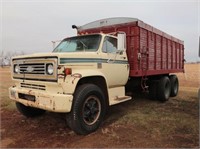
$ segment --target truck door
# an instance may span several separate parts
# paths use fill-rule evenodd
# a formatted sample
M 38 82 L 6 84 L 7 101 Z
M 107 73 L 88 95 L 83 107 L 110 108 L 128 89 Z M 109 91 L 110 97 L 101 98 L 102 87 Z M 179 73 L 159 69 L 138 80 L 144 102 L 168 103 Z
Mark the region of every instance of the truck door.
M 127 56 L 125 51 L 120 53 L 117 50 L 117 38 L 110 36 L 105 36 L 102 47 L 102 58 L 104 62 L 102 64 L 102 70 L 104 74 L 106 77 L 109 87 L 114 87 L 121 86 L 125 85 L 128 79 L 129 75 L 129 66 Z

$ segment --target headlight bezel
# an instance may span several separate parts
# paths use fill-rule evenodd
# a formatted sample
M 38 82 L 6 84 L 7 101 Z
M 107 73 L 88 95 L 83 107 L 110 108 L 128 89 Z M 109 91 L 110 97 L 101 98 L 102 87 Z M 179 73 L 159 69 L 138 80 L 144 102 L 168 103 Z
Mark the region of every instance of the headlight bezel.
M 18 64 L 15 64 L 13 69 L 14 73 L 18 73 L 16 74 L 20 73 L 20 68 Z
M 46 66 L 46 74 L 49 75 L 53 75 L 54 73 L 54 64 L 52 63 L 47 63 Z

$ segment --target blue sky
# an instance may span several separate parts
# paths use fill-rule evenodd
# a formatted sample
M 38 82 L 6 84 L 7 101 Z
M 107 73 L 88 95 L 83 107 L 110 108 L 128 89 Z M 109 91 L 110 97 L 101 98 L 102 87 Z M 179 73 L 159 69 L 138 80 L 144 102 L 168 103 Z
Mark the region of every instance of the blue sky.
M 7 0 L 1 0 L 1 24 L 0 51 L 10 52 L 17 51 L 23 51 L 28 54 L 40 52 L 52 52 L 52 45 L 51 41 L 63 39 L 63 38 L 76 35 L 76 31 L 71 28 L 71 24 L 82 25 L 100 19 L 114 17 L 130 17 L 137 18 L 163 31 L 184 41 L 185 47 L 185 58 L 188 62 L 195 61 L 199 61 L 198 54 L 198 50 L 199 46 L 198 43 L 200 32 L 200 0 L 153 0 L 140 0 L 129 0 L 114 1 L 116 0 L 98 1 L 86 1 L 48 0 Z

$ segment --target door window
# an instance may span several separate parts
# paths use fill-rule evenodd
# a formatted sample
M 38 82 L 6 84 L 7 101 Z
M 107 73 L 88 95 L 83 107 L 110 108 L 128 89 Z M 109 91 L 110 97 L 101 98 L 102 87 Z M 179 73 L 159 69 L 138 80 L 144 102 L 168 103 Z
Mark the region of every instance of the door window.
M 107 37 L 109 36 L 105 37 L 103 45 L 103 47 L 102 51 L 106 53 L 116 53 L 117 49 L 117 39 L 112 37 Z

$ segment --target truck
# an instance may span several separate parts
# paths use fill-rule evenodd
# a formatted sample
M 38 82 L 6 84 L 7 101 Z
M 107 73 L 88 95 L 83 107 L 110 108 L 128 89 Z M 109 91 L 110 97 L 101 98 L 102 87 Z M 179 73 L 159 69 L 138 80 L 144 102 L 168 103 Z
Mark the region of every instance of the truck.
M 99 128 L 103 120 L 109 106 L 121 103 L 133 99 L 129 92 L 139 88 L 148 93 L 150 98 L 159 100 L 163 102 L 178 94 L 179 82 L 175 73 L 184 72 L 184 42 L 162 31 L 151 26 L 136 18 L 117 17 L 98 20 L 81 26 L 72 25 L 72 28 L 77 30 L 77 35 L 73 37 L 69 37 L 62 40 L 51 53 L 43 53 L 18 56 L 12 58 L 11 75 L 15 83 L 9 90 L 9 98 L 16 102 L 16 107 L 21 114 L 27 117 L 34 117 L 42 115 L 47 111 L 65 113 L 67 125 L 76 133 L 81 135 L 85 135 L 93 132 Z

